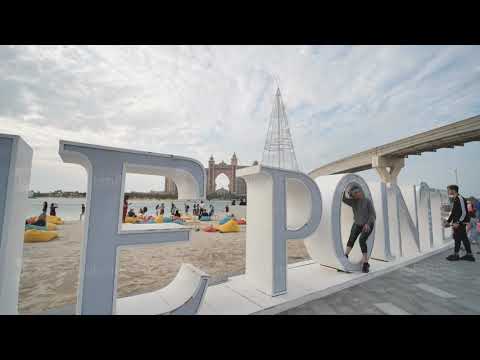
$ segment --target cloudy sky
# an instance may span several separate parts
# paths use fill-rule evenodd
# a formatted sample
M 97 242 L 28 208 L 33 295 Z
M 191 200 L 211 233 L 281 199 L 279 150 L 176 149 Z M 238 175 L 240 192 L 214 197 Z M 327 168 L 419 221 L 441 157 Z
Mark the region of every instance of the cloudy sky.
M 480 46 L 0 46 L 0 132 L 21 135 L 34 149 L 31 189 L 45 191 L 58 189 L 86 191 L 86 173 L 81 167 L 62 163 L 58 154 L 58 143 L 60 139 L 194 157 L 206 164 L 211 153 L 217 161 L 228 161 L 235 150 L 242 165 L 261 159 L 269 117 L 278 78 L 287 111 L 300 168 L 306 172 L 339 158 L 413 134 L 480 114 Z M 437 188 L 455 181 L 453 169 L 458 168 L 460 184 L 468 194 L 480 195 L 480 143 L 471 143 L 462 148 L 448 149 L 408 159 L 399 179 L 399 183 L 417 183 L 422 180 Z M 161 189 L 163 182 L 145 177 L 132 178 L 128 181 L 127 190 Z M 376 179 L 372 171 L 360 173 L 368 179 Z

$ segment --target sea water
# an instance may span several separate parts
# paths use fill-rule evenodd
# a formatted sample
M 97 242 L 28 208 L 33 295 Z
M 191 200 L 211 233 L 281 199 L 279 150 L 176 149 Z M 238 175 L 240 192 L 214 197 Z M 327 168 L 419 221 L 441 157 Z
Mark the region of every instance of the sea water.
M 37 216 L 41 213 L 44 201 L 47 201 L 49 207 L 47 211 L 48 215 L 50 211 L 50 205 L 52 202 L 58 205 L 56 211 L 56 215 L 67 221 L 79 220 L 81 212 L 81 205 L 85 204 L 87 208 L 86 198 L 51 198 L 41 197 L 39 198 L 33 198 L 29 199 L 29 208 L 27 217 L 33 216 Z M 164 203 L 165 207 L 165 213 L 169 215 L 172 201 L 178 209 L 182 215 L 185 211 L 185 204 L 190 205 L 189 214 L 191 214 L 193 210 L 193 204 L 195 203 L 199 204 L 200 200 L 195 201 L 191 200 L 186 201 L 182 200 L 167 200 L 169 199 L 157 200 L 153 199 L 149 200 L 133 200 L 129 200 L 129 209 L 133 208 L 137 216 L 140 208 L 147 207 L 148 211 L 147 212 L 148 215 L 155 215 L 155 206 Z M 216 213 L 224 212 L 226 204 L 231 205 L 231 201 L 227 200 L 205 200 L 205 206 L 208 210 L 211 203 L 214 207 Z M 238 205 L 238 200 L 236 202 Z

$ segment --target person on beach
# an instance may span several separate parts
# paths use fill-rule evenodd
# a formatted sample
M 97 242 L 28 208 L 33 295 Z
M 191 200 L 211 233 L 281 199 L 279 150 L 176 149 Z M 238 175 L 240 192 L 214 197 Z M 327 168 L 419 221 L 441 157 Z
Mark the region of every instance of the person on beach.
M 214 214 L 214 207 L 211 203 L 210 205 L 210 210 L 208 214 L 208 216 L 212 217 Z
M 173 216 L 177 218 L 181 218 L 181 215 L 178 209 L 177 208 Z
M 190 208 L 188 204 L 185 204 L 185 213 L 188 214 L 189 208 Z
M 158 203 L 155 208 L 155 215 L 158 216 L 159 216 L 160 212 L 160 206 Z
M 165 206 L 164 203 L 161 203 L 160 208 L 160 215 L 164 215 L 165 210 Z
M 85 213 L 85 204 L 83 204 L 81 205 L 81 209 L 80 220 L 81 220 Z
M 47 212 L 48 207 L 48 203 L 46 201 L 44 202 L 43 203 L 42 213 L 46 214 Z
M 477 244 L 478 233 L 477 230 L 476 206 L 476 199 L 472 198 L 472 200 L 468 200 L 467 203 L 470 220 L 468 227 L 469 227 L 468 236 L 471 243 L 472 244 Z
M 129 197 L 130 196 L 126 195 L 124 197 L 123 206 L 122 221 L 124 224 L 126 218 L 129 204 L 128 203 Z
M 50 216 L 56 216 L 56 208 L 58 208 L 58 206 L 56 204 L 52 203 L 51 202 L 50 209 Z
M 354 184 L 348 192 L 349 197 L 346 196 L 347 191 L 344 192 L 342 201 L 347 205 L 351 207 L 354 215 L 354 222 L 351 228 L 349 239 L 347 243 L 345 255 L 347 259 L 351 251 L 358 236 L 360 235 L 359 241 L 362 254 L 362 272 L 369 273 L 370 265 L 368 262 L 368 253 L 367 240 L 373 230 L 376 219 L 376 213 L 372 202 L 370 199 L 366 198 L 362 190 L 359 186 L 355 185 Z
M 136 215 L 133 209 L 133 208 L 128 211 L 128 216 L 131 217 L 136 217 Z
M 47 225 L 47 221 L 46 214 L 42 212 L 42 214 L 40 214 L 38 218 L 32 225 L 43 227 L 45 227 Z
M 236 200 L 235 199 L 233 200 L 232 201 L 231 205 L 234 206 L 236 205 Z
M 208 217 L 209 215 L 209 213 L 205 210 L 207 209 L 203 209 L 202 208 L 200 217 Z
M 225 207 L 225 211 L 228 215 L 229 211 L 229 208 L 228 203 Z
M 466 225 L 471 221 L 467 209 L 467 202 L 459 193 L 459 187 L 456 185 L 450 185 L 447 187 L 449 199 L 452 199 L 453 203 L 452 209 L 448 218 L 445 223 L 445 226 L 451 226 L 453 230 L 454 246 L 454 254 L 449 255 L 446 259 L 450 261 L 466 260 L 467 261 L 475 261 L 471 249 L 470 241 L 469 241 L 466 230 Z M 460 257 L 459 253 L 461 242 L 466 250 L 466 255 Z
M 476 223 L 477 229 L 477 243 L 478 245 L 480 240 L 478 240 L 480 231 L 480 200 L 478 200 L 476 201 L 475 210 L 476 208 L 475 216 L 477 224 Z M 477 254 L 480 254 L 480 251 L 477 251 Z

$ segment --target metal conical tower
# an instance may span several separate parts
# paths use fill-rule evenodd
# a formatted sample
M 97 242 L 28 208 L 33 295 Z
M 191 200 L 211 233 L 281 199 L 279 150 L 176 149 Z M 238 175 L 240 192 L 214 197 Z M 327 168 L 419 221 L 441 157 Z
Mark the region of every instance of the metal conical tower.
M 262 160 L 262 164 L 267 166 L 298 171 L 299 169 L 295 153 L 287 117 L 279 88 L 277 88 L 267 134 Z

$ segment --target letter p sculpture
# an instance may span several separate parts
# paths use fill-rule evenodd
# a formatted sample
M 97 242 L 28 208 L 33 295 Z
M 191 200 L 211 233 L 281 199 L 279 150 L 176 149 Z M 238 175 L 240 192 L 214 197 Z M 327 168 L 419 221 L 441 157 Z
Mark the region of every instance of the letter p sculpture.
M 313 233 L 319 226 L 322 212 L 322 204 L 321 195 L 317 185 L 311 178 L 303 173 L 258 165 L 238 170 L 237 175 L 245 179 L 248 188 L 247 215 L 248 222 L 246 236 L 246 278 L 259 290 L 271 296 L 281 295 L 287 293 L 287 239 L 304 239 Z

